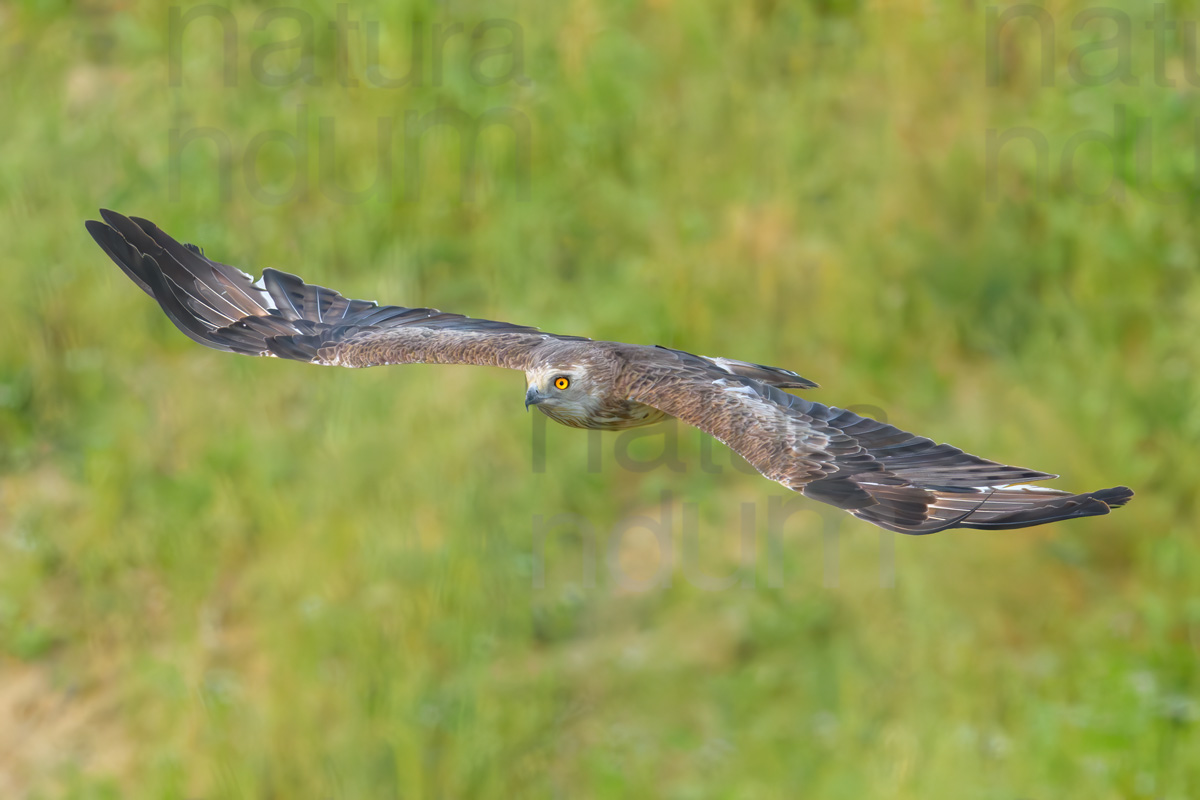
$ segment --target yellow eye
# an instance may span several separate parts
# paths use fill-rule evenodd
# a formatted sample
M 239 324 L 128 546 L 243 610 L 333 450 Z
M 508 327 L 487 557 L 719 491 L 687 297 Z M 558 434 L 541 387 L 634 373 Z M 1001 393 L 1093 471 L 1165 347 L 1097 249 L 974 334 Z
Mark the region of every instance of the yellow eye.
M 568 388 L 570 384 L 570 382 L 568 378 L 564 376 L 558 376 L 554 381 L 554 387 L 559 390 L 564 390 Z

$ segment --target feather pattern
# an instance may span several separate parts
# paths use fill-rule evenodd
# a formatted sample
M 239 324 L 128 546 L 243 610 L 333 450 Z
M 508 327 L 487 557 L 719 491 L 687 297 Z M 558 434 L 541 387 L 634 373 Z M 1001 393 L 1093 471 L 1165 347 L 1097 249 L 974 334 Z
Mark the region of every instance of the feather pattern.
M 266 268 L 257 282 L 239 269 L 208 259 L 200 248 L 179 243 L 147 220 L 101 210 L 102 220 L 85 223 L 95 241 L 137 286 L 156 300 L 169 319 L 188 337 L 211 348 L 247 355 L 277 357 L 331 366 L 360 367 L 417 362 L 498 366 L 525 371 L 529 389 L 525 400 L 559 422 L 576 427 L 614 429 L 650 424 L 671 415 L 720 439 L 771 480 L 886 529 L 908 534 L 927 534 L 951 528 L 1007 529 L 1105 513 L 1126 503 L 1134 493 L 1124 486 L 1080 494 L 1027 485 L 1055 475 L 988 460 L 846 410 L 823 405 L 782 390 L 815 388 L 816 384 L 789 370 L 720 357 L 705 357 L 674 349 L 607 342 L 543 333 L 534 328 L 421 308 L 389 306 L 348 298 L 284 272 Z

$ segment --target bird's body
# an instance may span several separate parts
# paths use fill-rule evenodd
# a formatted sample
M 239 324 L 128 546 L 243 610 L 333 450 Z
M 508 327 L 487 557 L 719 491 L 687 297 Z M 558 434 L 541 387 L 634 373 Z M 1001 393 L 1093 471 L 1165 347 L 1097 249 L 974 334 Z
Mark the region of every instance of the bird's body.
M 138 286 L 154 298 L 181 331 L 208 347 L 242 354 L 285 358 L 330 366 L 361 367 L 414 363 L 475 364 L 521 370 L 526 376 L 525 404 L 570 427 L 616 430 L 647 425 L 673 416 L 724 441 L 769 479 L 892 531 L 919 535 L 957 527 L 1004 529 L 1107 513 L 1133 496 L 1125 486 L 1078 494 L 1027 484 L 1056 476 L 983 459 L 877 421 L 801 398 L 783 390 L 813 388 L 817 385 L 788 370 L 724 358 L 703 357 L 679 350 L 549 334 L 533 328 L 426 309 L 386 306 L 346 297 L 269 268 L 257 282 L 236 268 L 207 259 L 198 248 L 180 244 L 146 220 L 102 211 L 104 222 L 87 223 L 93 238 Z

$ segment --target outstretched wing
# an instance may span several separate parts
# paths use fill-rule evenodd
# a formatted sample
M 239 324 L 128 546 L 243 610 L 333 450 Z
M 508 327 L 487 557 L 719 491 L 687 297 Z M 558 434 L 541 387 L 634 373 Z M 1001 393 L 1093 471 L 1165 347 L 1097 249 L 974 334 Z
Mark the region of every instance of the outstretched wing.
M 178 243 L 148 220 L 101 210 L 102 221 L 87 221 L 87 230 L 110 257 L 142 289 L 156 300 L 182 333 L 211 348 L 249 355 L 273 356 L 327 365 L 358 367 L 419 362 L 472 364 L 524 369 L 537 359 L 536 351 L 550 341 L 587 340 L 541 333 L 535 328 L 441 312 L 435 309 L 380 306 L 374 302 L 348 299 L 329 289 L 304 283 L 298 276 L 267 268 L 258 281 L 238 269 L 206 258 L 198 247 Z
M 1079 495 L 1025 484 L 1058 476 L 987 460 L 851 412 L 815 403 L 747 377 L 723 371 L 706 359 L 676 350 L 631 349 L 622 389 L 631 400 L 653 406 L 711 434 L 735 450 L 765 476 L 807 496 L 835 506 L 886 529 L 909 534 L 927 534 L 954 527 L 999 529 L 1024 527 L 1063 519 L 1104 514 L 1123 504 L 1134 494 L 1124 486 Z

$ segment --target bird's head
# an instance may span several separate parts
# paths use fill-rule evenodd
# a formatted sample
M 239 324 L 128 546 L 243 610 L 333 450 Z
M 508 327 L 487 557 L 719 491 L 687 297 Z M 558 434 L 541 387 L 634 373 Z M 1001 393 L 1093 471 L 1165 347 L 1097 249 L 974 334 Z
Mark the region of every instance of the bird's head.
M 602 401 L 587 368 L 576 364 L 548 366 L 527 373 L 527 391 L 525 397 L 526 408 L 536 405 L 544 414 L 561 423 L 577 427 L 588 427 L 588 421 L 593 418 Z

